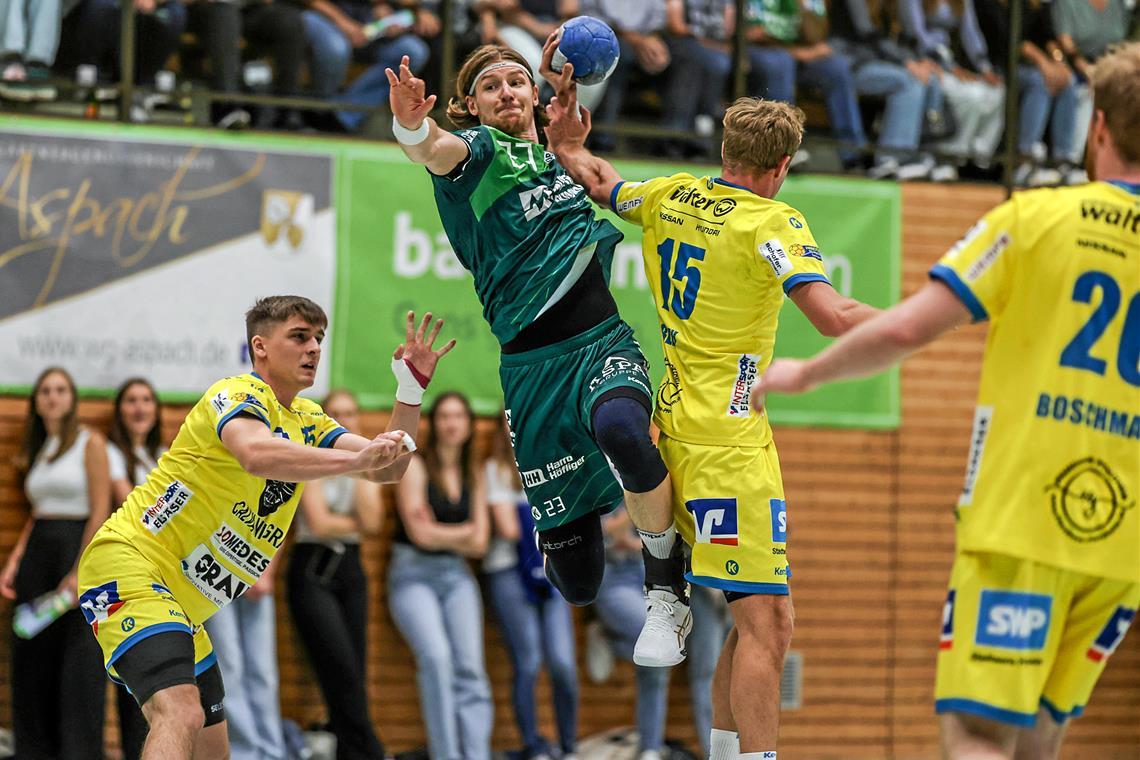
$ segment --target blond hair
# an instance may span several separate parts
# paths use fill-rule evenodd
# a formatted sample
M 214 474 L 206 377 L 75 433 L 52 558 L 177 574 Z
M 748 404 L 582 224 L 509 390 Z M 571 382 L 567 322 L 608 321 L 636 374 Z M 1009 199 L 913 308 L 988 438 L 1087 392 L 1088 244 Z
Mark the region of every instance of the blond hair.
M 498 61 L 509 61 L 519 64 L 530 76 L 531 66 L 520 53 L 506 46 L 490 44 L 479 47 L 470 54 L 458 72 L 455 85 L 455 93 L 449 100 L 446 113 L 449 120 L 459 129 L 479 126 L 479 118 L 468 110 L 466 98 L 475 82 L 475 77 L 489 65 Z M 547 122 L 546 110 L 537 104 L 534 109 L 537 126 L 544 126 Z
M 774 168 L 783 157 L 794 155 L 800 145 L 803 135 L 805 116 L 802 110 L 787 103 L 751 97 L 741 97 L 727 109 L 724 119 L 723 158 L 725 166 L 751 173 L 762 173 Z
M 1104 112 L 1107 127 L 1122 160 L 1129 164 L 1140 164 L 1140 129 L 1135 125 L 1140 124 L 1140 42 L 1130 42 L 1116 46 L 1107 54 L 1096 62 L 1091 79 L 1094 107 Z

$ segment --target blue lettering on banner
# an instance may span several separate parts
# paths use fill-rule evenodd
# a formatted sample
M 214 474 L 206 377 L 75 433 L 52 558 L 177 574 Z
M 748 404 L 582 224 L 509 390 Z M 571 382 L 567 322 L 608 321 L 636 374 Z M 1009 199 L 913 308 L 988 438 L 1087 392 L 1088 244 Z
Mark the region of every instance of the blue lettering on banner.
M 975 643 L 984 646 L 1015 650 L 1040 650 L 1044 648 L 1051 618 L 1052 596 L 1043 594 L 987 589 L 981 591 Z
M 1041 391 L 1036 400 L 1035 417 L 1091 428 L 1127 439 L 1140 440 L 1140 415 L 1132 414 L 1124 410 L 1113 410 L 1083 398 L 1072 398 L 1062 395 L 1052 395 Z
M 782 499 L 772 498 L 770 501 L 770 510 L 772 525 L 772 542 L 778 543 L 787 541 L 787 518 L 786 501 Z
M 738 546 L 737 500 L 733 498 L 706 498 L 689 500 L 685 504 L 686 508 L 694 517 L 697 542 L 723 545 Z

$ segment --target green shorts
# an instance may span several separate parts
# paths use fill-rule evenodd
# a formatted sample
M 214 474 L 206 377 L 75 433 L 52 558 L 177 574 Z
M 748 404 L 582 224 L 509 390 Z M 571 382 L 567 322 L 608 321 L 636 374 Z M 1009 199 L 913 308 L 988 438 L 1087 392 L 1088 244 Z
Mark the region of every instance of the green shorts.
M 616 316 L 571 339 L 523 353 L 502 355 L 500 374 L 512 444 L 536 525 L 540 531 L 563 525 L 595 510 L 609 512 L 621 502 L 623 492 L 593 436 L 591 418 L 592 407 L 601 396 L 617 389 L 625 389 L 652 410 L 652 394 L 646 361 L 630 327 Z

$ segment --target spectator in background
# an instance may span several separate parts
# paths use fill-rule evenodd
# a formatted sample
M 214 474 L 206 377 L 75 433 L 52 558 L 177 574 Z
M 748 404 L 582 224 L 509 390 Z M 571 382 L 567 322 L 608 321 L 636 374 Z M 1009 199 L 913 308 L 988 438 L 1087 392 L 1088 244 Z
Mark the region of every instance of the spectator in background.
M 225 93 L 237 93 L 241 88 L 242 57 L 241 42 L 243 38 L 256 48 L 267 52 L 273 63 L 273 94 L 284 96 L 300 95 L 300 73 L 305 59 L 306 41 L 300 8 L 287 0 L 192 0 L 188 4 L 190 29 L 201 41 L 210 69 L 209 85 L 211 89 Z M 218 101 L 213 104 L 212 117 L 217 125 L 224 128 L 242 128 L 252 123 L 249 112 L 230 103 Z M 286 129 L 299 129 L 303 124 L 299 113 L 291 109 L 280 113 L 275 109 L 265 108 L 258 111 L 257 128 L 267 128 L 278 125 Z
M 451 38 L 454 48 L 455 62 L 461 62 L 476 48 L 493 38 L 492 30 L 486 27 L 480 20 L 484 14 L 476 14 L 474 10 L 474 0 L 451 0 L 450 7 Z M 429 43 L 430 57 L 421 77 L 427 82 L 429 91 L 437 85 L 441 92 L 448 90 L 447 82 L 442 82 L 443 37 L 442 32 L 442 0 L 419 0 L 420 17 L 434 19 L 436 23 L 417 27 L 416 34 Z M 448 76 L 454 76 L 453 72 L 448 72 Z
M 553 688 L 554 705 L 563 760 L 574 755 L 577 737 L 578 684 L 573 621 L 570 606 L 545 577 L 542 556 L 535 545 L 533 519 L 514 459 L 504 415 L 499 415 L 492 438 L 492 449 L 483 469 L 494 537 L 483 562 L 488 594 L 510 656 L 513 671 L 512 698 L 516 722 L 525 743 L 524 760 L 551 760 L 550 748 L 538 732 L 535 693 L 536 680 L 545 659 Z
M 612 657 L 606 646 L 623 659 L 632 660 L 634 645 L 645 621 L 644 566 L 641 560 L 641 541 L 624 506 L 603 518 L 603 529 L 606 541 L 606 567 L 603 580 L 594 604 L 599 619 L 587 636 L 587 663 L 594 680 L 605 680 Z M 639 735 L 638 760 L 662 760 L 665 747 L 665 726 L 671 668 L 644 667 L 634 665 L 637 690 L 635 716 Z M 598 631 L 605 631 L 601 638 Z
M 144 378 L 130 378 L 120 386 L 115 396 L 107 447 L 111 488 L 111 512 L 122 505 L 133 488 L 144 481 L 165 449 L 162 445 L 161 424 L 161 406 L 153 386 Z M 124 685 L 116 683 L 115 690 L 123 754 L 125 758 L 139 758 L 149 729 L 139 705 Z
M 1076 81 L 1072 71 L 1066 63 L 1053 27 L 1050 10 L 1041 0 L 1015 0 L 1023 6 L 1022 40 L 1017 75 L 1020 97 L 1017 144 L 1021 162 L 1014 174 L 1015 185 L 1035 187 L 1070 182 L 1078 177 L 1077 169 L 1070 160 L 1074 152 L 1078 98 Z M 1009 0 L 997 0 L 978 5 L 979 23 L 996 69 L 1006 76 L 1009 51 Z M 1048 127 L 1051 146 L 1050 154 L 1056 168 L 1042 166 L 1046 153 L 1042 142 Z
M 25 102 L 36 100 L 48 101 L 55 98 L 57 92 L 51 82 L 50 69 L 56 54 L 60 36 L 61 0 L 5 0 L 0 6 L 0 63 L 3 69 L 0 73 L 0 97 Z
M 666 19 L 665 0 L 642 0 L 634 4 L 623 0 L 581 0 L 581 13 L 603 19 L 613 29 L 619 40 L 620 56 L 618 63 L 606 86 L 605 94 L 593 119 L 594 127 L 603 126 L 602 132 L 595 131 L 594 144 L 599 151 L 612 150 L 615 144 L 614 134 L 604 130 L 614 126 L 622 109 L 630 84 L 631 75 L 637 70 L 651 76 L 663 73 L 670 67 L 670 52 L 663 35 Z M 671 109 L 682 107 L 680 103 L 664 104 L 666 122 L 674 117 Z
M 749 93 L 774 100 L 795 104 L 797 82 L 819 91 L 823 94 L 834 138 L 840 143 L 838 154 L 845 169 L 860 169 L 864 162 L 863 152 L 867 144 L 849 59 L 836 53 L 825 39 L 826 16 L 822 0 L 750 0 L 747 4 L 747 23 L 748 57 L 750 64 Z M 802 148 L 794 164 L 806 160 L 807 154 Z
M 854 84 L 857 94 L 885 98 L 874 163 L 867 175 L 876 178 L 891 178 L 905 181 L 926 178 L 934 165 L 932 157 L 922 155 L 919 150 L 931 81 L 935 76 L 933 64 L 912 59 L 882 28 L 882 0 L 835 0 L 830 7 L 830 45 L 839 54 L 847 57 L 851 64 Z
M 56 590 L 69 592 L 73 605 L 76 593 L 76 564 L 83 550 L 110 512 L 111 492 L 106 443 L 100 434 L 78 423 L 76 384 L 66 370 L 54 366 L 41 373 L 32 388 L 22 441 L 15 462 L 32 511 L 0 575 L 0 594 L 19 605 Z M 16 756 L 28 760 L 88 760 L 102 756 L 106 684 L 101 653 L 80 611 L 71 609 L 31 639 L 11 638 L 11 705 Z
M 439 20 L 435 15 L 411 3 L 370 2 L 366 0 L 307 0 L 308 7 L 302 15 L 306 38 L 312 53 L 310 68 L 313 88 L 317 96 L 342 102 L 379 107 L 387 102 L 389 87 L 385 67 L 398 71 L 402 57 L 408 56 L 412 72 L 420 72 L 429 58 L 429 44 L 417 34 L 432 36 L 439 33 Z M 354 132 L 361 128 L 369 114 L 364 111 L 335 111 L 335 123 L 324 122 L 323 126 Z M 345 80 L 349 64 L 354 60 L 369 66 L 343 92 L 339 91 Z
M 406 474 L 397 487 L 397 521 L 388 576 L 391 617 L 415 656 L 422 713 L 427 730 L 429 756 L 441 760 L 488 760 L 494 711 L 484 664 L 482 605 L 479 590 L 465 560 L 484 556 L 489 542 L 488 511 L 481 474 L 474 458 L 474 415 L 466 398 L 458 392 L 440 394 L 430 408 L 426 444 L 411 458 Z
M 120 70 L 120 34 L 122 13 L 119 0 L 82 0 L 63 17 L 60 52 L 55 66 L 70 75 L 78 65 L 92 64 L 98 69 L 100 81 L 117 81 Z M 154 84 L 155 75 L 177 49 L 187 23 L 187 10 L 179 0 L 132 0 L 136 11 L 135 79 L 138 84 L 149 86 Z
M 934 144 L 934 149 L 950 158 L 950 163 L 941 165 L 932 172 L 932 179 L 943 181 L 956 179 L 960 168 L 971 160 L 982 169 L 989 168 L 1003 133 L 1004 125 L 1004 87 L 1002 79 L 992 63 L 986 43 L 978 24 L 973 0 L 897 0 L 897 9 L 903 35 L 920 59 L 933 61 L 940 66 L 939 84 L 955 122 L 955 134 Z M 971 68 L 964 66 L 954 52 L 954 36 L 956 36 Z
M 667 0 L 667 41 L 675 72 L 670 78 L 665 96 L 669 115 L 666 126 L 681 131 L 695 131 L 701 137 L 710 138 L 723 116 L 723 99 L 732 65 L 731 46 L 728 33 L 733 21 L 733 7 L 729 0 Z M 713 146 L 709 144 L 701 151 L 708 154 Z
M 299 635 L 313 667 L 329 714 L 328 729 L 336 736 L 337 760 L 383 760 L 386 753 L 369 716 L 367 688 L 367 632 L 368 580 L 361 561 L 361 539 L 364 534 L 373 535 L 379 531 L 384 516 L 380 485 L 365 480 L 343 476 L 312 482 L 301 496 L 299 511 L 295 519 L 295 540 L 287 571 L 288 604 Z M 326 413 L 351 431 L 359 432 L 359 409 L 355 398 L 349 391 L 333 391 L 321 404 Z

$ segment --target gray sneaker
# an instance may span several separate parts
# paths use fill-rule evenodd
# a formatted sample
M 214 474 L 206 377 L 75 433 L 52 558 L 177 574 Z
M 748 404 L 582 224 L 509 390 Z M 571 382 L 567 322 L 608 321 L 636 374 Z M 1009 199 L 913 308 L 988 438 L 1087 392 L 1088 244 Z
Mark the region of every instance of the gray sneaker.
M 45 101 L 53 101 L 57 95 L 57 91 L 52 79 L 51 71 L 46 65 L 37 63 L 29 63 L 26 67 L 26 73 L 27 77 L 24 86 L 29 95 L 28 100 Z

